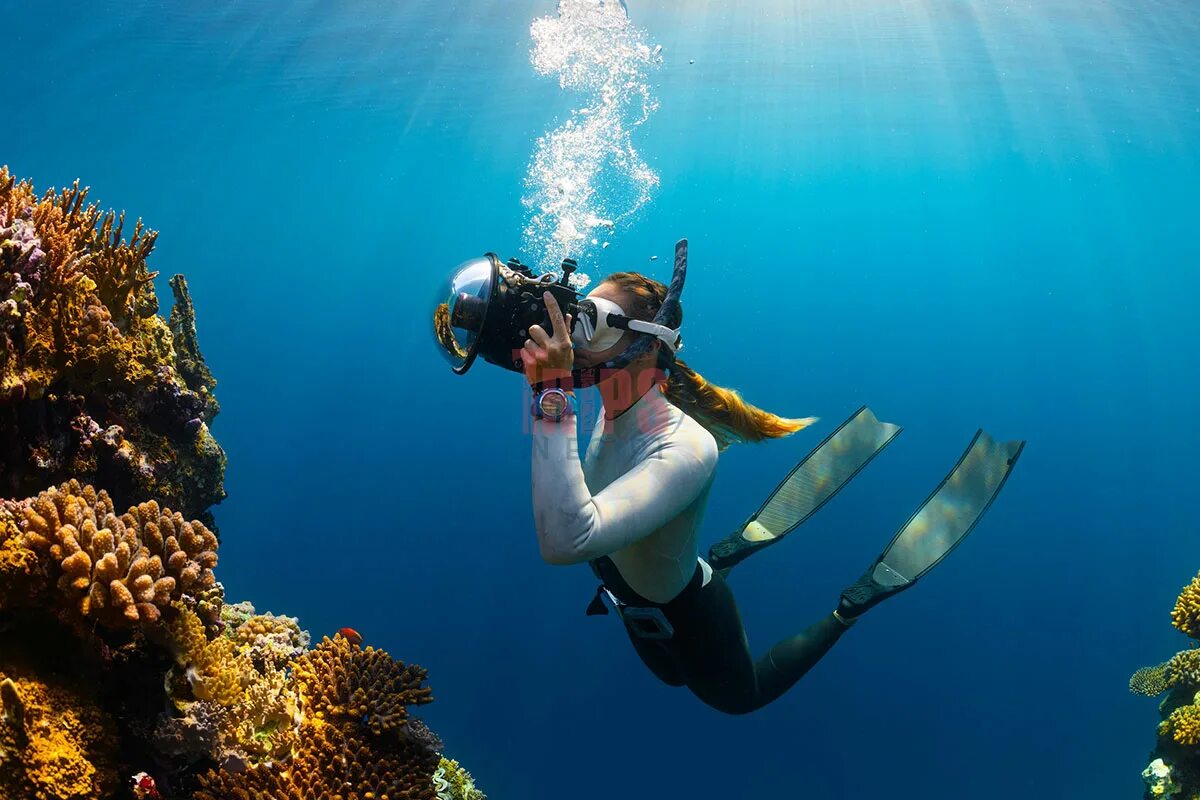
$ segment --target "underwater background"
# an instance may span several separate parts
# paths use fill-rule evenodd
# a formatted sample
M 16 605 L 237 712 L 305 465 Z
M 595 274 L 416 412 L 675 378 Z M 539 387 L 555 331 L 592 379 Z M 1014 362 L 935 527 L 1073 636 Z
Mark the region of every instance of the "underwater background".
M 969 541 L 916 589 L 872 614 L 785 698 L 751 717 L 728 718 L 653 680 L 613 619 L 582 616 L 595 585 L 587 568 L 550 568 L 539 560 L 531 522 L 525 397 L 520 378 L 484 365 L 455 378 L 436 353 L 428 329 L 430 301 L 454 264 L 488 250 L 524 257 L 526 173 L 537 139 L 567 118 L 580 99 L 530 66 L 531 22 L 556 10 L 550 0 L 260 3 L 3 3 L 11 112 L 0 133 L 0 161 L 42 187 L 84 181 L 106 205 L 128 209 L 161 233 L 150 267 L 189 276 L 204 355 L 220 383 L 216 435 L 229 454 L 228 499 L 214 510 L 222 535 L 221 577 L 229 595 L 298 617 L 316 635 L 353 625 L 373 644 L 428 667 L 436 701 L 424 716 L 492 798 L 813 797 L 1137 797 L 1157 721 L 1154 704 L 1127 692 L 1129 673 L 1183 646 L 1166 613 L 1200 561 L 1195 487 L 1200 201 L 1200 10 L 1189 2 L 747 2 L 630 2 L 630 18 L 662 52 L 648 78 L 659 107 L 631 138 L 662 184 L 581 266 L 592 275 L 632 268 L 666 280 L 674 239 L 690 238 L 692 268 L 684 303 L 688 363 L 772 411 L 823 420 L 790 440 L 726 451 L 708 509 L 705 545 L 738 526 L 793 464 L 863 402 L 907 432 L 788 543 L 742 565 L 732 579 L 756 651 L 824 614 L 948 470 L 976 428 L 1030 442 L 1006 489 Z

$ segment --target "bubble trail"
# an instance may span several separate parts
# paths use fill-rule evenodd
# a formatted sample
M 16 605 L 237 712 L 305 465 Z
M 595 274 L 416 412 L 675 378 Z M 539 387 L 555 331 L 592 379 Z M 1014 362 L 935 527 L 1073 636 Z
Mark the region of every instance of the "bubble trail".
M 661 47 L 648 45 L 645 33 L 630 22 L 624 3 L 611 0 L 561 0 L 556 15 L 537 18 L 531 25 L 533 67 L 539 75 L 558 78 L 561 89 L 580 92 L 584 101 L 560 127 L 539 137 L 527 171 L 523 203 L 531 213 L 523 232 L 525 255 L 541 270 L 555 270 L 564 257 L 583 259 L 596 247 L 605 248 L 615 230 L 649 201 L 652 192 L 659 184 L 659 176 L 640 156 L 630 140 L 632 131 L 646 122 L 659 105 L 650 92 L 648 72 L 661 63 Z

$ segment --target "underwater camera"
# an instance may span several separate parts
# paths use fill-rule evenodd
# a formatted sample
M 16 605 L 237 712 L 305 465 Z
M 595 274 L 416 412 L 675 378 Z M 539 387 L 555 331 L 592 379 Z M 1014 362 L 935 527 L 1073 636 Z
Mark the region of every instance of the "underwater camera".
M 554 332 L 543 294 L 548 291 L 554 296 L 564 314 L 572 317 L 571 339 L 575 348 L 592 352 L 601 352 L 616 345 L 625 331 L 644 334 L 644 338 L 660 340 L 672 355 L 682 346 L 679 331 L 661 324 L 628 318 L 617 304 L 602 298 L 581 297 L 571 284 L 571 276 L 579 267 L 574 259 L 563 259 L 560 278 L 552 273 L 538 275 L 515 258 L 503 264 L 495 253 L 488 253 L 460 264 L 437 299 L 433 315 L 434 336 L 440 351 L 456 374 L 465 374 L 479 355 L 486 361 L 511 371 L 522 372 L 520 353 L 533 325 L 539 325 L 553 336 Z

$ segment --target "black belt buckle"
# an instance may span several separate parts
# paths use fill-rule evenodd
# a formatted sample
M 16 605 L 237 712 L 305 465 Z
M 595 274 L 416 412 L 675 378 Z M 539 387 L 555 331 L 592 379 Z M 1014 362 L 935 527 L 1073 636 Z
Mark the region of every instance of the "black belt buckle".
M 673 627 L 661 609 L 654 607 L 645 607 L 625 606 L 622 610 L 622 618 L 629 631 L 638 638 L 658 641 L 671 639 L 675 633 Z

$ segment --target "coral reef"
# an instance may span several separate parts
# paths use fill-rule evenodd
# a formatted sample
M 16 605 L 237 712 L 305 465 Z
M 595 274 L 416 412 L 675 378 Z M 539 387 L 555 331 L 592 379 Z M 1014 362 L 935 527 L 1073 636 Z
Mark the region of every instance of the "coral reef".
M 407 706 L 431 702 L 430 690 L 424 685 L 425 670 L 393 660 L 384 652 L 370 647 L 363 649 L 341 636 L 326 639 L 293 662 L 292 673 L 304 711 L 290 761 L 255 765 L 252 769 L 217 769 L 201 777 L 200 800 L 227 798 L 300 798 L 337 796 L 351 786 L 363 797 L 435 800 L 433 774 L 439 762 L 441 742 L 426 727 L 408 715 Z
M 1171 615 L 1174 626 L 1193 640 L 1191 647 L 1177 653 L 1165 662 L 1136 670 L 1129 682 L 1131 692 L 1148 696 L 1166 695 L 1159 707 L 1161 721 L 1157 729 L 1158 740 L 1149 765 L 1142 774 L 1146 787 L 1145 798 L 1158 798 L 1178 795 L 1194 800 L 1200 797 L 1200 646 L 1200 589 L 1200 576 L 1196 576 L 1180 593 Z
M 310 649 L 310 638 L 295 618 L 257 613 L 249 603 L 226 604 L 216 574 L 218 542 L 208 509 L 223 497 L 224 454 L 207 428 L 219 409 L 212 394 L 215 382 L 199 351 L 191 295 L 181 276 L 171 280 L 176 302 L 168 322 L 161 319 L 147 262 L 156 236 L 137 223 L 128 242 L 123 240 L 124 216 L 101 213 L 78 186 L 39 196 L 0 167 L 0 798 L 7 800 L 121 800 L 132 797 L 168 800 L 355 798 L 430 800 L 439 797 L 483 798 L 456 762 L 441 762 L 442 742 L 409 709 L 432 701 L 424 670 L 362 643 L 350 628 Z
M 125 242 L 125 218 L 87 202 L 88 190 L 78 186 L 37 196 L 30 182 L 17 180 L 0 166 L 0 496 L 22 497 L 71 478 L 103 486 L 121 507 L 153 499 L 208 522 L 207 509 L 222 499 L 225 455 L 207 430 L 219 409 L 212 391 L 215 385 L 196 344 L 193 312 L 186 284 L 178 275 L 172 282 L 177 302 L 170 323 L 157 314 L 158 304 L 147 263 L 157 236 L 138 221 Z

